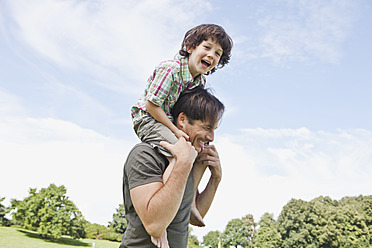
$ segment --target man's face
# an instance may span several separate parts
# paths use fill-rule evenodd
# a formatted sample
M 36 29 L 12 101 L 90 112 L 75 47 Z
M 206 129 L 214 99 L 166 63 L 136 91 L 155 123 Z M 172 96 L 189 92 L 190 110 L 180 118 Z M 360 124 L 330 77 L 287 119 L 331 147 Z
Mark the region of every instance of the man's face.
M 185 133 L 189 135 L 189 140 L 198 152 L 200 153 L 204 147 L 206 145 L 214 140 L 214 132 L 218 125 L 218 121 L 215 123 L 211 123 L 206 121 L 194 120 L 192 125 L 188 120 L 186 116 L 186 119 L 184 123 L 183 130 Z

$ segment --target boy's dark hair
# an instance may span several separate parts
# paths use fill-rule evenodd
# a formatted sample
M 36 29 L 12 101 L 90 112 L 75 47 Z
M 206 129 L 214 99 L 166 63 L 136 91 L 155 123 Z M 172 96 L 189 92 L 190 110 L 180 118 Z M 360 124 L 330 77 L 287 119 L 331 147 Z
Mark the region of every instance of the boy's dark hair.
M 210 71 L 205 74 L 208 75 L 216 71 L 217 68 L 221 68 L 228 64 L 231 56 L 231 50 L 233 45 L 233 41 L 230 37 L 221 26 L 214 24 L 203 24 L 189 30 L 185 35 L 184 39 L 181 45 L 181 49 L 179 52 L 180 56 L 188 57 L 190 53 L 186 52 L 191 48 L 194 48 L 209 38 L 211 38 L 216 41 L 220 44 L 222 49 L 223 49 L 223 53 L 217 66 Z
M 215 96 L 211 94 L 209 89 L 205 89 L 203 86 L 199 86 L 192 89 L 188 89 L 183 91 L 171 111 L 175 124 L 179 115 L 182 111 L 187 117 L 190 124 L 193 125 L 194 120 L 207 121 L 213 124 L 220 121 L 224 112 L 225 107 L 224 107 L 223 103 L 218 100 Z

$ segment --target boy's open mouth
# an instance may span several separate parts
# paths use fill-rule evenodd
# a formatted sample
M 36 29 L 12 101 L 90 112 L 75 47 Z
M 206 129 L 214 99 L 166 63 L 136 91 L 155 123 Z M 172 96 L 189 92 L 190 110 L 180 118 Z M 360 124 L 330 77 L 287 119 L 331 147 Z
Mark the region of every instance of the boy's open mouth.
M 208 67 L 212 64 L 210 62 L 203 60 L 201 60 L 201 63 L 207 67 Z

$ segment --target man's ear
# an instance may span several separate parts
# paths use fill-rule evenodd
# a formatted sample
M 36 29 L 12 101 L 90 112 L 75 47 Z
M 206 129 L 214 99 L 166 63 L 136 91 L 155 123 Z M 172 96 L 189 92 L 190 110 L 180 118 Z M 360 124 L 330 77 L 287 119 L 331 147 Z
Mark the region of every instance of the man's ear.
M 182 112 L 181 112 L 178 117 L 177 121 L 180 128 L 184 128 L 186 124 L 188 121 L 187 116 Z

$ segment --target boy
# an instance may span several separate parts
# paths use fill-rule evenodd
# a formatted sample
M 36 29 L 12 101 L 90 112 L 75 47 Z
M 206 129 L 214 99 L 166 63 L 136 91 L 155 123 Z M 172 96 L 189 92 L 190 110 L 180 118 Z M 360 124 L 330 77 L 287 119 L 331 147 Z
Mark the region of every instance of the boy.
M 206 80 L 204 75 L 208 75 L 215 72 L 217 68 L 222 68 L 229 62 L 233 43 L 222 27 L 214 24 L 203 24 L 189 30 L 185 35 L 178 58 L 160 63 L 148 80 L 148 83 L 144 93 L 140 98 L 135 106 L 132 107 L 131 112 L 135 132 L 141 141 L 149 143 L 160 153 L 167 157 L 169 164 L 167 169 L 164 174 L 163 179 L 165 183 L 173 167 L 175 160 L 172 154 L 160 145 L 160 141 L 166 141 L 174 145 L 183 136 L 187 141 L 189 138 L 187 134 L 177 128 L 173 123 L 173 119 L 171 113 L 171 109 L 177 100 L 182 91 L 186 89 L 190 89 L 200 85 L 205 86 Z M 205 225 L 202 218 L 199 213 L 194 202 L 191 212 L 190 219 L 190 223 L 194 225 L 201 226 Z M 204 171 L 194 167 L 193 172 L 195 193 Z M 166 240 L 166 231 L 164 235 L 160 240 L 153 239 L 153 243 L 159 247 L 168 247 Z

